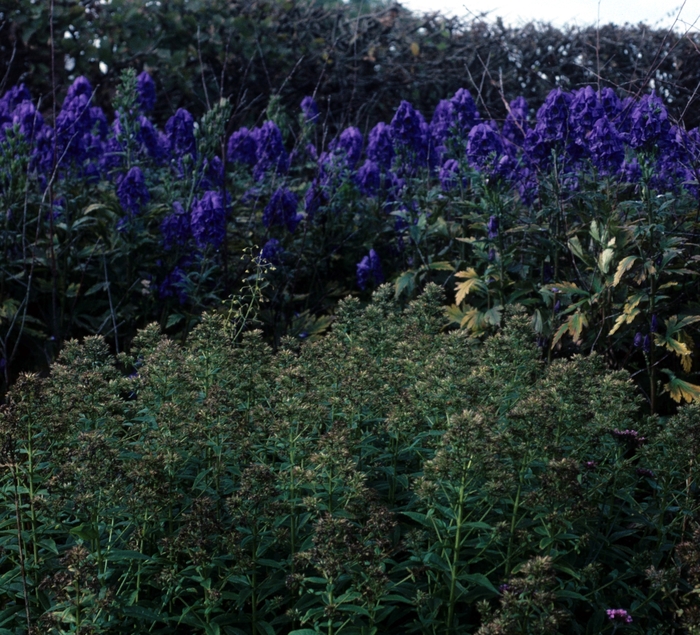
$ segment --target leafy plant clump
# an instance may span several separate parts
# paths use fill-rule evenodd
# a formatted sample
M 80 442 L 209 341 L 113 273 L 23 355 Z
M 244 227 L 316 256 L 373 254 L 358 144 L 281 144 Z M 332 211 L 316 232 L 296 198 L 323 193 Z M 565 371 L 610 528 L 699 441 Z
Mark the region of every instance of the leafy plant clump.
M 692 632 L 700 626 L 697 563 L 700 558 L 697 487 L 698 406 L 689 404 L 665 422 L 640 414 L 640 398 L 626 371 L 608 371 L 598 355 L 542 363 L 530 319 L 521 307 L 505 306 L 501 326 L 482 342 L 462 330 L 441 332 L 444 297 L 439 287 L 431 284 L 402 310 L 390 285 L 379 286 L 366 308 L 355 297 L 341 301 L 327 337 L 305 342 L 286 337 L 275 354 L 258 331 L 245 330 L 246 309 L 208 313 L 183 345 L 166 338 L 155 324 L 139 332 L 130 352 L 113 356 L 99 336 L 68 343 L 46 379 L 23 374 L 0 412 L 2 455 L 0 543 L 0 633 L 204 633 L 208 634 L 534 633 Z

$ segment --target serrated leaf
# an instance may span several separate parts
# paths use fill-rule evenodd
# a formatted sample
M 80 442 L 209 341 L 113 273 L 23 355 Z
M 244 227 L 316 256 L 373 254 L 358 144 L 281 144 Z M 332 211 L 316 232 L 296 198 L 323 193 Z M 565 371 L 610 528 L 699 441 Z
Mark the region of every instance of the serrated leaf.
M 638 258 L 637 256 L 627 256 L 620 261 L 616 270 L 613 281 L 613 287 L 617 286 L 620 282 L 624 273 L 630 269 L 634 264 Z
M 169 316 L 166 325 L 166 329 L 171 327 L 177 324 L 185 319 L 185 315 L 174 313 Z
M 465 282 L 457 283 L 455 287 L 456 297 L 456 304 L 460 304 L 468 294 L 475 291 L 478 292 L 487 292 L 487 286 L 478 276 L 474 268 L 470 268 L 463 272 L 457 272 L 454 277 L 462 278 L 466 278 Z
M 665 390 L 670 393 L 671 398 L 678 403 L 680 403 L 685 400 L 686 402 L 700 401 L 700 386 L 692 384 L 680 379 L 667 369 L 661 369 L 669 376 L 670 380 L 669 383 L 664 385 Z
M 614 250 L 610 248 L 607 248 L 600 253 L 598 260 L 598 265 L 603 274 L 607 274 L 614 255 Z
M 414 285 L 414 281 L 415 271 L 410 270 L 400 275 L 395 282 L 395 297 L 397 300 L 406 289 L 410 295 L 413 289 Z
M 429 269 L 435 270 L 448 271 L 453 271 L 454 267 L 451 263 L 444 261 L 434 262 L 429 265 Z
M 568 242 L 568 245 L 571 251 L 578 257 L 583 260 L 585 260 L 585 256 L 584 253 L 583 248 L 577 236 L 573 236 Z

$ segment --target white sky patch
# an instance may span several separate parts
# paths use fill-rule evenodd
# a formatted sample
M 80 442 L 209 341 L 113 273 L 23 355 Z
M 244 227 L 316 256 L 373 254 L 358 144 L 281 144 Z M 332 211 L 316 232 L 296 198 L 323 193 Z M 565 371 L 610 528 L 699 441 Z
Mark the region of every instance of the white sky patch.
M 614 23 L 619 24 L 629 23 L 635 25 L 641 22 L 656 28 L 670 28 L 678 17 L 674 29 L 684 31 L 690 29 L 695 32 L 700 30 L 700 0 L 652 0 L 577 0 L 566 2 L 559 0 L 539 0 L 535 1 L 511 0 L 441 0 L 440 4 L 432 0 L 402 0 L 401 4 L 413 11 L 420 13 L 439 11 L 446 15 L 465 17 L 487 13 L 487 20 L 492 21 L 501 16 L 505 24 L 518 27 L 531 21 L 547 22 L 559 27 L 570 25 L 583 27 L 590 25 Z

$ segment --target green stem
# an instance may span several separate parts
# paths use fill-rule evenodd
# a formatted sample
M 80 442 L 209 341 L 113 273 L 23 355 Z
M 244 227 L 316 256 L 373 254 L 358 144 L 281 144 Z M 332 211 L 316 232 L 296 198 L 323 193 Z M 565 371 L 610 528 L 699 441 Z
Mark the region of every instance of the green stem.
M 463 510 L 466 481 L 466 475 L 463 475 L 460 487 L 458 503 L 457 523 L 455 537 L 453 547 L 452 562 L 450 566 L 450 573 L 451 577 L 450 584 L 450 591 L 448 609 L 447 627 L 450 632 L 453 628 L 454 614 L 456 599 L 457 568 L 459 560 L 459 556 L 461 540 L 461 532 L 463 516 Z

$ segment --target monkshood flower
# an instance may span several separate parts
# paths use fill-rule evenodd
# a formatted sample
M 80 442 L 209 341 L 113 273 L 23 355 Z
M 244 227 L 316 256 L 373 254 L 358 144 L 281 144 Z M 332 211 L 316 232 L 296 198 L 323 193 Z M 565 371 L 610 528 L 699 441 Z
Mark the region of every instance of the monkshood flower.
M 0 98 L 0 124 L 4 118 L 9 119 L 12 113 L 22 102 L 31 101 L 31 95 L 29 91 L 23 83 L 20 84 L 12 87 Z
M 202 177 L 198 184 L 199 187 L 203 189 L 223 189 L 225 179 L 224 164 L 218 156 L 214 156 L 211 160 L 205 158 L 202 168 Z
M 460 88 L 450 100 L 454 108 L 454 114 L 458 130 L 462 136 L 466 135 L 471 129 L 481 121 L 480 115 L 476 107 L 476 104 L 470 92 L 466 89 Z
M 325 188 L 320 183 L 319 179 L 315 178 L 306 192 L 304 200 L 306 214 L 308 219 L 311 219 L 322 205 L 328 203 L 328 197 Z
M 165 217 L 161 223 L 160 228 L 164 247 L 166 251 L 174 247 L 181 247 L 186 245 L 192 235 L 190 215 L 186 212 L 181 203 L 177 201 L 173 203 L 173 212 Z
M 263 212 L 262 220 L 265 227 L 269 227 L 277 225 L 286 225 L 290 233 L 294 231 L 303 217 L 297 213 L 298 199 L 294 193 L 283 187 L 281 187 L 274 192 Z
M 45 125 L 43 117 L 36 109 L 31 101 L 23 101 L 15 107 L 11 115 L 11 124 L 18 126 L 21 134 L 29 141 L 33 141 L 36 135 Z
M 601 90 L 599 100 L 600 104 L 604 110 L 605 116 L 614 123 L 621 113 L 622 111 L 622 102 L 613 89 L 609 87 L 606 87 Z
M 187 277 L 186 270 L 190 263 L 188 260 L 183 260 L 169 273 L 161 283 L 158 288 L 159 297 L 163 299 L 177 296 L 178 300 L 181 305 L 185 304 L 188 298 L 184 283 Z
M 455 112 L 455 108 L 451 101 L 443 99 L 438 104 L 434 112 L 430 125 L 430 131 L 434 146 L 442 153 L 445 149 L 445 141 L 449 138 L 456 121 Z
M 403 171 L 410 172 L 412 168 L 426 165 L 428 158 L 428 146 L 429 128 L 422 115 L 407 101 L 403 99 L 391 122 L 391 133 L 395 152 L 401 152 L 408 163 L 402 166 Z
M 599 102 L 597 94 L 591 86 L 587 86 L 573 92 L 569 106 L 569 127 L 570 133 L 577 145 L 581 146 L 585 146 L 585 138 L 588 132 L 591 131 L 594 125 L 605 113 L 603 107 Z
M 549 93 L 543 105 L 538 109 L 536 127 L 545 142 L 552 142 L 563 141 L 568 137 L 569 107 L 571 96 L 563 91 L 559 87 Z
M 624 159 L 624 147 L 622 137 L 614 125 L 605 117 L 601 117 L 595 123 L 587 139 L 588 147 L 593 164 L 604 174 L 615 174 L 619 172 L 622 166 Z
M 625 609 L 608 609 L 606 612 L 609 620 L 616 622 L 628 623 L 632 623 L 633 619 Z
M 195 158 L 196 152 L 196 142 L 194 134 L 194 117 L 185 109 L 181 108 L 166 122 L 165 133 L 168 140 L 169 149 L 174 157 L 181 158 L 188 154 Z
M 633 343 L 634 347 L 639 348 L 642 346 L 643 341 L 643 337 L 642 333 L 638 331 L 635 335 L 634 338 Z
M 232 133 L 228 140 L 227 149 L 227 158 L 229 162 L 242 164 L 252 166 L 257 162 L 257 148 L 256 135 L 245 127 L 241 127 L 240 129 Z
M 460 172 L 460 167 L 459 162 L 455 159 L 448 159 L 442 166 L 439 173 L 440 182 L 443 190 L 448 191 L 454 188 L 458 185 L 458 180 Z
M 316 102 L 312 96 L 306 96 L 301 100 L 300 108 L 307 122 L 312 122 L 317 120 L 319 116 L 319 111 L 318 106 Z
M 643 350 L 645 353 L 649 353 L 651 349 L 651 337 L 648 333 L 644 338 L 642 346 Z
M 69 89 L 61 109 L 56 119 L 56 132 L 59 155 L 80 165 L 87 159 L 98 159 L 101 154 L 103 140 L 107 133 L 108 127 L 106 118 L 100 107 L 91 107 L 90 102 L 93 90 L 91 85 L 87 79 L 81 76 L 76 79 Z M 85 172 L 90 174 L 97 166 L 85 166 Z
M 283 248 L 277 239 L 271 237 L 265 244 L 261 250 L 260 255 L 260 260 L 273 264 L 279 264 L 279 255 L 283 252 Z
M 502 137 L 507 141 L 516 146 L 522 146 L 527 130 L 527 123 L 528 107 L 527 102 L 524 97 L 520 96 L 510 102 L 509 107 L 509 111 L 504 122 L 502 132 Z
M 161 163 L 167 156 L 169 151 L 169 142 L 165 134 L 157 130 L 149 119 L 141 114 L 138 119 L 139 125 L 139 130 L 137 134 L 137 139 L 150 157 L 157 163 Z
M 364 256 L 361 261 L 357 264 L 357 282 L 359 287 L 364 291 L 370 282 L 375 286 L 381 284 L 384 280 L 380 259 L 374 249 L 371 249 L 368 255 Z
M 130 215 L 137 215 L 142 211 L 142 207 L 150 200 L 150 194 L 144 180 L 144 176 L 140 168 L 135 166 L 130 169 L 125 176 L 121 178 L 117 187 L 117 195 L 124 210 Z
M 366 153 L 368 159 L 373 161 L 383 170 L 387 170 L 391 167 L 394 157 L 394 152 L 391 127 L 384 122 L 380 122 L 369 132 L 368 145 Z
M 489 172 L 493 172 L 495 167 L 504 151 L 504 147 L 502 139 L 497 129 L 490 123 L 481 123 L 474 126 L 469 132 L 467 146 L 467 156 L 472 166 L 482 171 Z
M 381 172 L 378 164 L 370 159 L 366 159 L 364 163 L 359 169 L 356 174 L 356 182 L 361 193 L 369 197 L 375 197 L 381 186 Z
M 620 171 L 626 183 L 638 183 L 642 176 L 641 167 L 636 157 L 628 161 L 623 161 Z
M 138 96 L 138 102 L 141 109 L 145 112 L 149 112 L 154 108 L 156 101 L 156 89 L 155 84 L 149 73 L 143 71 L 137 78 L 137 83 L 136 87 Z
M 272 121 L 266 121 L 260 129 L 257 136 L 256 163 L 254 169 L 254 178 L 259 181 L 262 180 L 267 172 L 273 169 L 279 174 L 286 173 L 289 167 L 289 157 L 287 152 L 284 147 L 281 132 L 276 124 Z
M 651 321 L 651 327 L 650 329 L 651 333 L 658 333 L 659 331 L 659 325 L 658 318 L 656 314 L 652 314 Z
M 487 222 L 488 238 L 491 240 L 495 239 L 498 235 L 499 225 L 499 220 L 497 216 L 493 215 L 489 218 L 488 224 Z
M 330 150 L 334 155 L 342 157 L 346 166 L 350 169 L 353 169 L 359 160 L 362 151 L 363 141 L 363 136 L 360 130 L 355 127 L 348 127 L 343 131 L 338 139 L 333 141 L 330 145 Z
M 523 151 L 529 165 L 535 170 L 546 172 L 549 168 L 551 161 L 551 144 L 547 142 L 541 128 L 537 126 L 528 130 L 525 136 L 523 147 Z
M 209 245 L 215 249 L 220 247 L 226 236 L 226 212 L 221 195 L 214 191 L 206 191 L 200 200 L 196 199 L 192 207 L 191 218 L 191 228 L 192 234 L 199 249 L 206 249 Z
M 668 139 L 670 128 L 667 111 L 661 99 L 653 91 L 651 94 L 645 95 L 639 100 L 631 114 L 630 119 L 629 143 L 631 147 L 651 149 L 656 144 L 664 145 Z

